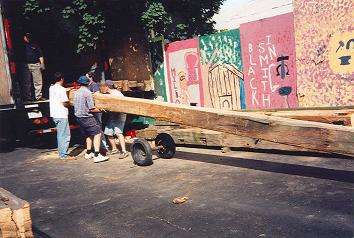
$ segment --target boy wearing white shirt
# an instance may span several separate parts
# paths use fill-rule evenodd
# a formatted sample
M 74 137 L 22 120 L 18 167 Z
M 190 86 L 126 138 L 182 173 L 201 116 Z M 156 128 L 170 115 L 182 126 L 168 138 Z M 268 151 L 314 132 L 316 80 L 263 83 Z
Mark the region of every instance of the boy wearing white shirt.
M 71 135 L 70 134 L 70 130 L 68 118 L 68 114 L 69 100 L 67 96 L 67 90 L 62 86 L 64 82 L 64 76 L 59 72 L 54 73 L 54 80 L 55 80 L 54 84 L 50 86 L 49 91 L 50 112 L 50 116 L 52 117 L 57 129 L 57 139 L 59 156 L 61 160 L 74 159 L 68 155 L 69 144 Z

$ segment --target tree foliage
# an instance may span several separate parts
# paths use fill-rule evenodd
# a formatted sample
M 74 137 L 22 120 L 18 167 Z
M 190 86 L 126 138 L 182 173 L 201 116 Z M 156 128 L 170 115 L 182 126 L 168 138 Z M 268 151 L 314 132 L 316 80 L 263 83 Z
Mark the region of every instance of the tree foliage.
M 97 6 L 97 2 L 95 1 L 78 0 L 68 1 L 53 1 L 25 0 L 23 7 L 23 15 L 27 21 L 33 21 L 34 23 L 46 21 L 53 21 L 58 23 L 51 27 L 57 26 L 70 35 L 76 40 L 76 51 L 79 53 L 86 50 L 96 48 L 96 44 L 100 36 L 104 33 L 105 27 L 105 21 L 101 10 Z M 39 25 L 39 27 L 43 26 L 43 23 Z
M 95 50 L 99 39 L 115 39 L 131 32 L 145 29 L 146 36 L 151 36 L 150 33 L 154 32 L 155 36 L 164 36 L 164 38 L 171 40 L 183 39 L 189 37 L 209 33 L 213 31 L 213 24 L 212 17 L 219 10 L 220 6 L 224 0 L 141 0 L 137 1 L 119 0 L 107 0 L 103 1 L 95 0 L 25 0 L 23 4 L 23 18 L 34 28 L 39 28 L 46 24 L 49 31 L 53 29 L 58 29 L 70 38 L 65 40 L 71 40 L 75 46 L 77 53 Z

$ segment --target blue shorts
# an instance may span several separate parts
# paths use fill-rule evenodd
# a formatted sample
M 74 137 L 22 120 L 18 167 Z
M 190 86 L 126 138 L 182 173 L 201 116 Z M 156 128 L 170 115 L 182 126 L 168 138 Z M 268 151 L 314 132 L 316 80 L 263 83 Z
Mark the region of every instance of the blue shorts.
M 126 114 L 122 113 L 116 113 L 114 114 L 109 116 L 104 130 L 104 134 L 110 136 L 118 135 L 119 134 L 123 134 L 124 127 L 126 119 Z
M 94 136 L 102 133 L 101 127 L 97 121 L 94 117 L 77 117 L 77 121 L 81 131 L 84 136 L 87 137 Z

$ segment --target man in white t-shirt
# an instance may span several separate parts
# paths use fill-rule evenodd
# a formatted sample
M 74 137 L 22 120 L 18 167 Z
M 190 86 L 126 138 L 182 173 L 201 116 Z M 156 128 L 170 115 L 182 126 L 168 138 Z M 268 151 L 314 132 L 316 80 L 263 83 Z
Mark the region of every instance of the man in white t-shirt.
M 62 86 L 64 82 L 64 76 L 59 72 L 54 73 L 54 84 L 50 86 L 49 91 L 50 112 L 50 116 L 52 117 L 57 129 L 57 139 L 59 156 L 61 160 L 74 159 L 68 155 L 69 144 L 71 135 L 70 134 L 70 129 L 68 119 L 68 112 L 69 102 L 67 94 L 66 89 Z

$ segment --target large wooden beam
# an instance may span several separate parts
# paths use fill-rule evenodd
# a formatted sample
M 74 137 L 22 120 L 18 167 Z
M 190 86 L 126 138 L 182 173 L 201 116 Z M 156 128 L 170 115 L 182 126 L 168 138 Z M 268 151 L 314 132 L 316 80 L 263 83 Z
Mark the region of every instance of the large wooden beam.
M 160 120 L 172 122 L 183 125 L 207 129 L 258 139 L 304 148 L 317 151 L 322 151 L 350 155 L 354 155 L 354 128 L 350 127 L 334 125 L 316 122 L 303 121 L 260 114 L 245 112 L 235 112 L 209 108 L 194 107 L 150 100 L 134 98 L 120 97 L 105 94 L 95 93 L 95 103 L 97 107 L 108 111 L 129 113 L 144 116 L 153 117 Z
M 351 126 L 351 116 L 354 112 L 354 109 L 321 109 L 323 110 L 315 109 L 309 109 L 307 110 L 295 110 L 291 111 L 287 110 L 281 111 L 283 110 L 275 111 L 257 111 L 254 113 L 259 113 L 270 116 L 275 116 L 295 119 L 302 120 L 320 122 L 327 123 L 331 123 L 344 125 Z

